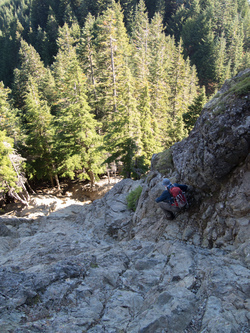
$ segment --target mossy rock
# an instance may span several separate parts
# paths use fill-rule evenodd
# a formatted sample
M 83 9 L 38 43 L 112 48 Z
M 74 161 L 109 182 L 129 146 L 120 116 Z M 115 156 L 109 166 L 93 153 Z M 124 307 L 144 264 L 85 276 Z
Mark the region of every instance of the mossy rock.
M 154 156 L 153 166 L 152 166 L 154 170 L 156 170 L 162 174 L 167 174 L 174 169 L 172 153 L 172 149 L 170 148 Z

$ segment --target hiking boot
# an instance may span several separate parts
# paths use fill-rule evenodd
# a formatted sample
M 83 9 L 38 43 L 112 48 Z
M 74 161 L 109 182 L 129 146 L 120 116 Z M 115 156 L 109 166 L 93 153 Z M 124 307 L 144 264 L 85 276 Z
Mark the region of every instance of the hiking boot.
M 165 214 L 166 218 L 166 219 L 170 220 L 174 220 L 175 218 L 175 217 L 174 213 L 170 212 L 169 214 Z

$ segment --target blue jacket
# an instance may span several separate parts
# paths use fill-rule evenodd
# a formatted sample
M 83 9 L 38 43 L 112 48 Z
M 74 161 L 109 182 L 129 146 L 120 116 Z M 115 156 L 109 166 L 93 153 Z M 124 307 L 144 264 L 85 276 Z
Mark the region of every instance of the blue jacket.
M 162 201 L 170 203 L 170 204 L 174 203 L 174 199 L 173 198 L 171 195 L 168 190 L 164 190 L 166 191 L 163 191 L 161 195 L 157 198 L 154 200 L 158 203 Z M 173 185 L 178 187 L 184 192 L 186 192 L 188 188 L 188 186 L 187 185 L 174 183 Z

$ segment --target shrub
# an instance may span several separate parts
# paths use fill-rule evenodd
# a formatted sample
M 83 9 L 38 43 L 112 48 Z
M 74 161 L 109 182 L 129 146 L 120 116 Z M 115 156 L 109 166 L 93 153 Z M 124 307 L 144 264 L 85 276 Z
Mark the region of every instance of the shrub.
M 137 187 L 137 188 L 129 193 L 126 198 L 127 202 L 127 205 L 128 209 L 135 211 L 140 197 L 142 191 L 142 187 L 140 186 Z

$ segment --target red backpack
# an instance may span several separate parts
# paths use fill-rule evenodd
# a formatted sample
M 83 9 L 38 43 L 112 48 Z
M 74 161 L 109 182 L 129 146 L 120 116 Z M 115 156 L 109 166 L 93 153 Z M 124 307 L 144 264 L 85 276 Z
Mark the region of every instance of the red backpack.
M 175 186 L 171 188 L 170 187 L 169 191 L 172 196 L 173 196 L 174 200 L 174 205 L 180 208 L 182 208 L 187 205 L 187 200 L 185 195 L 179 187 L 175 187 Z

